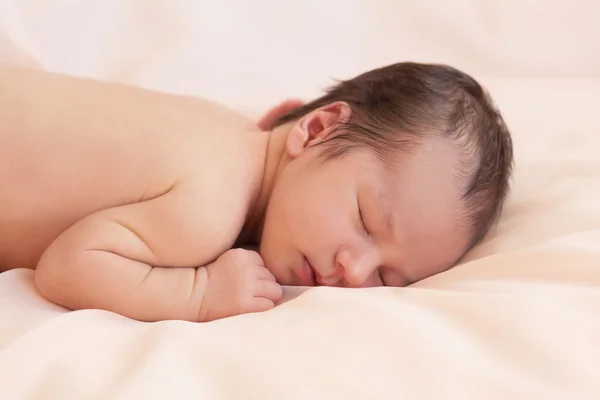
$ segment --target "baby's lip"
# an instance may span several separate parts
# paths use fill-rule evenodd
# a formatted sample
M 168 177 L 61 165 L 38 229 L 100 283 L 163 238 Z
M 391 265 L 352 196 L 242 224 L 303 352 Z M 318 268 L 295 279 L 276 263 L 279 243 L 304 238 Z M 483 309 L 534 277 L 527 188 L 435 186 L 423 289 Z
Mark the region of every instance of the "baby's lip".
M 302 283 L 306 286 L 317 286 L 317 273 L 311 264 L 306 257 L 303 257 L 303 264 L 301 270 L 300 276 L 302 280 Z
M 304 261 L 307 266 L 312 270 L 312 282 L 313 286 L 333 286 L 330 281 L 331 281 L 331 277 L 325 277 L 319 273 L 317 269 L 310 262 L 306 257 L 304 257 Z

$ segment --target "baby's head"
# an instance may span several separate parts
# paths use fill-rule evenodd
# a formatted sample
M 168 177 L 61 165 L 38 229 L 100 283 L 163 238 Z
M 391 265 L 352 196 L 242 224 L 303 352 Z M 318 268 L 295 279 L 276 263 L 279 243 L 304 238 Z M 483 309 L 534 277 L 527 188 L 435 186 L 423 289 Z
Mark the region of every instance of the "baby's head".
M 404 286 L 450 268 L 475 244 L 483 237 L 498 217 L 508 190 L 512 163 L 512 144 L 509 132 L 493 103 L 478 83 L 466 74 L 448 66 L 412 63 L 399 63 L 365 73 L 335 86 L 325 95 L 281 117 L 273 133 L 285 134 L 284 156 L 279 167 L 265 216 L 260 251 L 267 266 L 280 282 L 287 285 L 321 285 L 360 287 L 384 285 Z

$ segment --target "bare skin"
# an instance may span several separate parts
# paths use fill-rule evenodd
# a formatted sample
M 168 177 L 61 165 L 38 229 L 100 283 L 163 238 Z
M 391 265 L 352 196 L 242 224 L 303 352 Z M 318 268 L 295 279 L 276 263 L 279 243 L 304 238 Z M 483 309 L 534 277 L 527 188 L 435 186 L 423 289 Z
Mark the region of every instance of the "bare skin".
M 142 320 L 179 319 L 200 320 L 201 289 L 207 278 L 206 270 L 190 268 L 210 264 L 232 247 L 257 198 L 261 183 L 267 136 L 244 117 L 206 101 L 155 93 L 127 87 L 30 71 L 4 70 L 0 74 L 0 219 L 0 265 L 3 270 L 20 267 L 37 268 L 36 283 L 46 297 L 69 308 L 103 308 Z M 258 311 L 270 308 L 279 297 L 280 288 L 274 287 L 264 301 L 247 310 Z M 274 280 L 265 269 L 261 275 Z M 224 188 L 223 182 L 233 183 Z
M 333 133 L 334 124 L 348 117 L 349 109 L 346 104 L 333 104 L 265 134 L 249 119 L 213 103 L 201 99 L 164 94 L 108 83 L 26 70 L 0 70 L 0 269 L 36 268 L 35 281 L 40 293 L 51 301 L 71 309 L 100 308 L 143 321 L 174 320 L 207 321 L 243 313 L 272 309 L 282 296 L 280 284 L 361 287 L 383 285 L 401 286 L 444 270 L 460 256 L 466 244 L 466 234 L 461 234 L 456 201 L 458 194 L 451 170 L 457 158 L 448 146 L 434 143 L 404 165 L 403 173 L 392 173 L 364 154 L 315 167 L 319 143 Z M 261 124 L 266 128 L 291 104 L 283 105 L 265 116 Z M 260 253 L 235 248 L 247 244 L 260 244 Z M 435 180 L 422 191 L 414 183 Z M 357 212 L 357 201 L 361 203 L 363 220 Z

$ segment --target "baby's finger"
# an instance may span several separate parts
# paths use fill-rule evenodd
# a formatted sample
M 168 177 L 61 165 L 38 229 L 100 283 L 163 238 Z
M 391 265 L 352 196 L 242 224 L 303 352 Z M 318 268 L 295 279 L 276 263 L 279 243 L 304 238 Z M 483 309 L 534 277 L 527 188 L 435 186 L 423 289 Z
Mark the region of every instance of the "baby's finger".
M 273 281 L 260 281 L 257 286 L 255 296 L 259 297 L 263 297 L 268 299 L 274 302 L 280 301 L 283 296 L 283 290 L 281 286 L 277 283 Z
M 258 280 L 263 281 L 271 281 L 275 282 L 276 280 L 275 276 L 266 268 L 267 267 L 255 265 L 254 267 L 256 268 L 255 275 Z
M 251 301 L 250 308 L 250 312 L 260 312 L 267 311 L 275 307 L 275 303 L 272 301 L 266 298 L 260 297 L 256 297 Z
M 258 252 L 250 250 L 246 250 L 249 258 L 249 261 L 256 265 L 261 266 L 259 267 L 264 267 L 264 261 L 263 259 Z

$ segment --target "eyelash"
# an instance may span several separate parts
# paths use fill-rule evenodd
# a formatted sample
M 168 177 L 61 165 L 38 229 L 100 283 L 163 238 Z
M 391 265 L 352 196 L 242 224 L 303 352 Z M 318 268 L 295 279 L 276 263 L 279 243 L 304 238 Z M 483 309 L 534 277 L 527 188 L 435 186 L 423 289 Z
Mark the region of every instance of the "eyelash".
M 360 222 L 364 231 L 367 235 L 370 235 L 370 233 L 366 226 L 361 210 L 360 205 L 358 207 L 358 211 Z
M 360 205 L 359 203 L 358 208 L 359 219 L 364 232 L 368 235 L 370 236 L 370 233 L 365 224 Z M 376 272 L 383 286 L 387 286 L 383 279 L 380 268 L 379 270 L 378 268 Z

